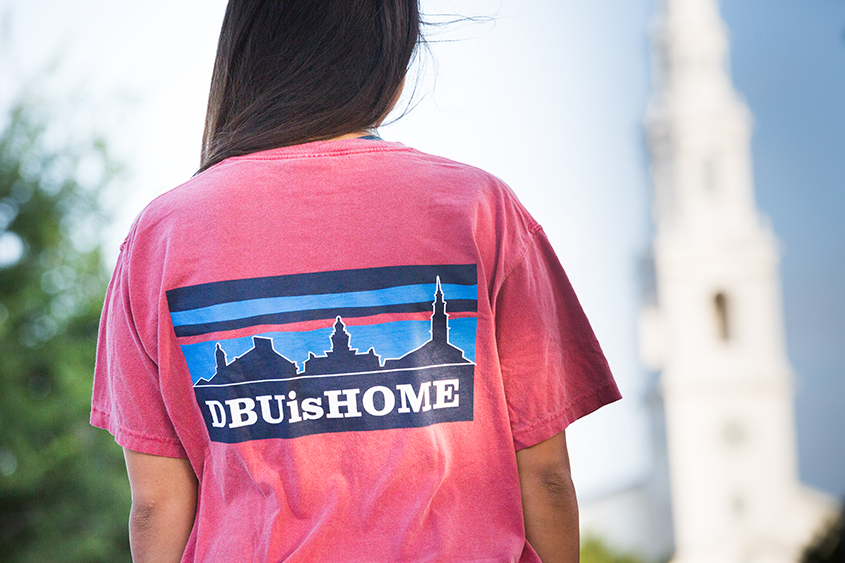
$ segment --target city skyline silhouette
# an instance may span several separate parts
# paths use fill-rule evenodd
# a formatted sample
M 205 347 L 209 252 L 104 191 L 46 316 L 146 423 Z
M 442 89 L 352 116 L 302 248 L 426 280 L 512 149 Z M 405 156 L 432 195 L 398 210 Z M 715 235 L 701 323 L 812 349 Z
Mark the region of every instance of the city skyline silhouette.
M 257 335 L 252 337 L 253 345 L 251 349 L 227 363 L 226 354 L 219 341 L 215 348 L 216 372 L 210 379 L 201 378 L 194 386 L 226 384 L 272 379 L 283 379 L 296 376 L 345 374 L 425 367 L 440 365 L 471 363 L 464 355 L 464 350 L 449 343 L 449 324 L 445 298 L 438 275 L 432 309 L 430 337 L 427 342 L 398 358 L 386 358 L 382 366 L 381 356 L 371 346 L 366 353 L 361 353 L 350 345 L 351 337 L 341 316 L 337 315 L 330 338 L 331 347 L 319 356 L 310 351 L 301 371 L 297 368 L 297 363 L 274 350 L 272 338 Z

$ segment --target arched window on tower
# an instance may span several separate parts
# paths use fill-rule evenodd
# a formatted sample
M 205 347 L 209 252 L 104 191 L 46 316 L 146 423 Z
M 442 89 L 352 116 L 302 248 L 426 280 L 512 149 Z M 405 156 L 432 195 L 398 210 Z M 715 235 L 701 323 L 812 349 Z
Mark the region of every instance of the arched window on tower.
M 716 328 L 718 339 L 726 343 L 731 337 L 731 323 L 729 305 L 729 301 L 725 293 L 720 291 L 714 295 L 713 302 Z

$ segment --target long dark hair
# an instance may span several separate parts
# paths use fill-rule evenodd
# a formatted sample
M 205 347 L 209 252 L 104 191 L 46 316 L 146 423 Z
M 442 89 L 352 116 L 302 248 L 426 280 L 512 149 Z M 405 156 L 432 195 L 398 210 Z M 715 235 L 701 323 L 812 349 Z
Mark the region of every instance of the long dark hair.
M 229 0 L 223 21 L 212 78 L 203 138 L 200 172 L 229 157 L 316 140 L 323 140 L 371 127 L 384 117 L 394 101 L 420 38 L 419 0 Z

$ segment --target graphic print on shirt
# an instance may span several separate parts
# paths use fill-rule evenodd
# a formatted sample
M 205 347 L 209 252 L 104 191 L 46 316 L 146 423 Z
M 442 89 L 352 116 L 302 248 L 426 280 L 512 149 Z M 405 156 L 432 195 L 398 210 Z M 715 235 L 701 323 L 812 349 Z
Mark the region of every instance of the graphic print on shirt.
M 230 443 L 272 438 L 290 438 L 326 432 L 364 431 L 427 426 L 441 423 L 473 420 L 473 386 L 477 309 L 476 265 L 398 266 L 234 280 L 178 288 L 166 291 L 171 319 L 192 378 L 195 396 L 212 441 Z

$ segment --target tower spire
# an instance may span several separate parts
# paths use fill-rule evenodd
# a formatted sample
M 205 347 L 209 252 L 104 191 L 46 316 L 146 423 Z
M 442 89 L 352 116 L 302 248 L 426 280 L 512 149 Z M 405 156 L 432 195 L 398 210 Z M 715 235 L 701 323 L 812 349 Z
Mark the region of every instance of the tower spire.
M 750 146 L 750 112 L 730 81 L 727 33 L 715 0 L 663 0 L 653 29 L 656 88 L 646 116 L 654 193 L 654 252 L 657 304 L 644 311 L 642 340 L 645 363 L 661 372 L 661 389 L 664 401 L 677 563 L 766 561 L 788 563 L 824 512 L 799 484 L 793 442 L 791 371 L 785 350 L 778 279 L 778 254 L 774 235 L 759 219 L 753 195 Z
M 664 0 L 653 24 L 653 66 L 656 86 L 646 117 L 654 185 L 654 217 L 658 234 L 669 230 L 683 228 L 690 237 L 765 236 L 754 202 L 750 152 L 751 116 L 744 101 L 734 88 L 730 78 L 728 34 L 715 0 Z
M 350 349 L 350 335 L 345 329 L 345 325 L 340 316 L 336 316 L 336 321 L 333 327 L 334 331 L 331 336 L 332 348 L 333 351 L 338 352 L 346 351 Z
M 227 363 L 227 359 L 225 351 L 222 348 L 219 342 L 218 342 L 215 349 L 216 371 L 215 373 L 219 373 L 221 369 L 226 367 Z
M 431 318 L 431 331 L 432 341 L 440 343 L 444 343 L 448 342 L 448 316 L 445 312 L 445 308 L 446 302 L 444 301 L 440 278 L 438 275 L 436 281 L 436 285 L 435 298 L 433 304 L 433 314 Z

